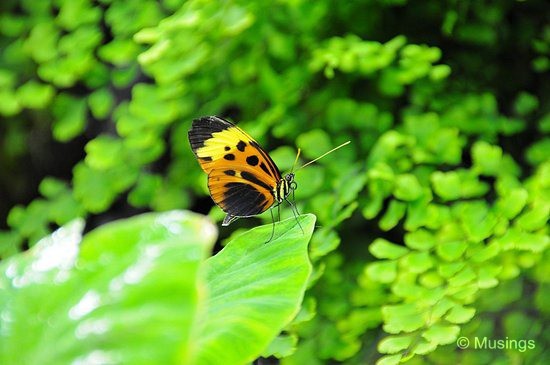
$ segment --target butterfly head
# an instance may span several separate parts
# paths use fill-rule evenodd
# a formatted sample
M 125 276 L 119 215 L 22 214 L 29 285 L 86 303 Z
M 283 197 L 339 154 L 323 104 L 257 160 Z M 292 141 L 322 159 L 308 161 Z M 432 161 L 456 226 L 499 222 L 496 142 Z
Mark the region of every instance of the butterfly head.
M 294 179 L 294 173 L 288 173 L 290 174 L 285 175 L 285 179 L 287 182 L 289 186 L 289 193 L 297 188 L 297 184 L 295 180 Z
M 291 192 L 297 188 L 297 184 L 294 180 L 294 173 L 289 173 L 284 176 L 277 184 L 277 186 L 274 192 L 275 193 L 275 197 L 278 203 L 283 202 Z

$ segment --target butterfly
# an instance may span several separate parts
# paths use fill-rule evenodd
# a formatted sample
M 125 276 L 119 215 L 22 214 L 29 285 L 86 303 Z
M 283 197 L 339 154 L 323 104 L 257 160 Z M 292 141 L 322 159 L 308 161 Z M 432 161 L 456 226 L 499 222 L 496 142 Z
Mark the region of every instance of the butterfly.
M 216 116 L 206 116 L 194 120 L 188 134 L 190 145 L 201 167 L 208 175 L 208 186 L 212 199 L 226 214 L 221 226 L 227 226 L 239 218 L 251 217 L 263 213 L 268 209 L 277 206 L 286 201 L 292 206 L 294 205 L 286 198 L 297 188 L 297 184 L 294 180 L 295 175 L 292 171 L 283 177 L 277 166 L 271 158 L 252 137 L 231 122 Z M 331 152 L 349 143 L 347 142 L 300 167 L 300 169 Z

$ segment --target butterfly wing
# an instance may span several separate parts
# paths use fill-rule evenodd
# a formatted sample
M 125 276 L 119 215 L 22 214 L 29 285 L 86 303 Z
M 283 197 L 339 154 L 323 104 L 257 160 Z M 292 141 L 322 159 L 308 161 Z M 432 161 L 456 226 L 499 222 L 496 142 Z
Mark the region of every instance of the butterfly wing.
M 212 198 L 220 208 L 230 216 L 241 217 L 247 217 L 256 215 L 263 212 L 273 205 L 275 199 L 270 185 L 259 178 L 252 169 L 244 168 L 238 171 L 233 169 L 235 167 L 226 165 L 218 169 L 212 170 L 208 177 L 208 185 Z
M 214 202 L 229 215 L 224 222 L 225 226 L 237 217 L 246 217 L 261 213 L 269 208 L 275 201 L 274 192 L 281 175 L 276 165 L 266 152 L 259 146 L 255 140 L 235 125 L 221 118 L 213 116 L 209 116 L 194 120 L 189 135 L 191 147 L 201 167 L 208 175 L 208 185 Z

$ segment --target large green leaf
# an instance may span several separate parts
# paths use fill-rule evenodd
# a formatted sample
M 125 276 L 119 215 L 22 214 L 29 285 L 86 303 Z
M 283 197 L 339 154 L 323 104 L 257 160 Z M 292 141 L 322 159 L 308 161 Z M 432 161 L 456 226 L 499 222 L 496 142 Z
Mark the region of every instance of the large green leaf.
M 313 231 L 315 220 L 314 215 L 306 215 L 298 217 L 303 232 L 293 217 L 276 225 L 273 239 L 267 243 L 272 232 L 272 225 L 265 225 L 251 230 L 231 241 L 221 252 L 207 260 L 204 267 L 208 290 L 207 311 L 199 324 L 200 328 L 196 337 L 196 364 L 244 364 L 253 360 L 260 355 L 277 335 L 298 313 L 311 269 L 307 251 L 307 246 Z
M 256 228 L 235 239 L 214 257 L 204 261 L 215 239 L 216 229 L 206 218 L 188 212 L 174 211 L 160 214 L 148 214 L 108 224 L 89 233 L 82 239 L 83 221 L 75 221 L 42 240 L 32 250 L 3 262 L 0 268 L 0 364 L 60 364 L 83 363 L 138 364 L 244 364 L 259 356 L 298 312 L 311 269 L 306 249 L 316 221 L 313 215 L 299 217 L 303 232 L 294 218 L 276 224 L 274 238 L 267 243 L 273 227 L 269 225 Z
M 207 255 L 215 239 L 216 229 L 206 218 L 187 212 L 175 211 L 161 214 L 148 214 L 108 224 L 89 233 L 81 243 L 82 221 L 76 221 L 58 230 L 28 251 L 3 262 L 0 269 L 0 363 L 4 365 L 15 364 L 154 364 L 187 363 L 194 320 L 201 301 L 199 273 L 201 262 Z

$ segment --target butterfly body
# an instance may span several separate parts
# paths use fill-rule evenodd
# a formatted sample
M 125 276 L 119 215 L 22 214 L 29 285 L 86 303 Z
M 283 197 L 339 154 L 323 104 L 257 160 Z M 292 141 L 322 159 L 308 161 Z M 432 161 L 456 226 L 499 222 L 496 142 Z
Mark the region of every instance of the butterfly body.
M 296 187 L 293 173 L 289 173 L 283 177 L 274 162 L 252 137 L 230 122 L 215 116 L 201 117 L 194 120 L 188 135 L 192 150 L 197 158 L 201 167 L 208 175 L 208 186 L 212 199 L 227 215 L 221 225 L 228 225 L 238 218 L 255 216 L 283 202 Z

